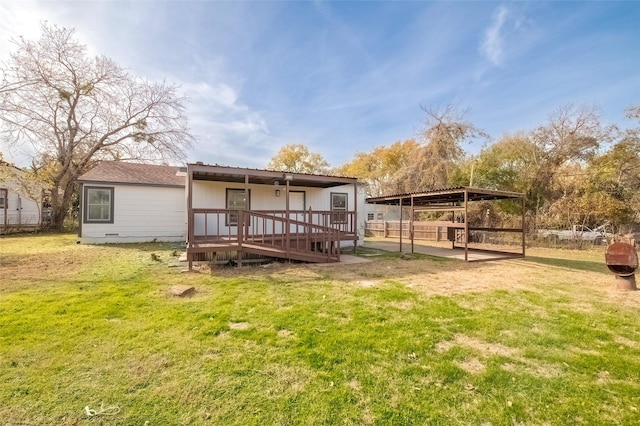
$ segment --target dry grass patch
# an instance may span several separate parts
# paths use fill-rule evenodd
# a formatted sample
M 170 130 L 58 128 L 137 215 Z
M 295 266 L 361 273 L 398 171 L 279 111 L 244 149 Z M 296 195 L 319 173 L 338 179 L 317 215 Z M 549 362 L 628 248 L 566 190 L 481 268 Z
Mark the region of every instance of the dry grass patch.
M 245 330 L 249 329 L 250 325 L 248 322 L 233 322 L 228 325 L 231 330 Z
M 479 352 L 485 356 L 501 356 L 510 357 L 515 356 L 518 352 L 516 349 L 507 347 L 500 344 L 490 343 L 484 342 L 478 339 L 460 334 L 458 334 L 451 340 L 443 342 L 439 342 L 436 349 L 440 352 L 445 352 L 456 346 L 461 346 L 471 348 Z
M 460 368 L 467 372 L 471 374 L 478 374 L 482 373 L 486 371 L 486 367 L 479 359 L 475 358 L 468 358 L 456 364 L 460 367 Z

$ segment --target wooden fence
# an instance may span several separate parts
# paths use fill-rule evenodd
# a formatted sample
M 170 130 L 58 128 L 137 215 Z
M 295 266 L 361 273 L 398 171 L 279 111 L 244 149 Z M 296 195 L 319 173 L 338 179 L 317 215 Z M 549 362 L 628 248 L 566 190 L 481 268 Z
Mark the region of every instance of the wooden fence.
M 423 222 L 413 221 L 414 233 L 414 239 L 434 241 L 447 241 L 447 224 L 442 224 L 434 222 Z M 373 220 L 365 222 L 365 236 L 373 237 L 394 238 L 400 238 L 400 221 L 381 221 Z M 402 234 L 403 238 L 410 238 L 410 221 L 402 221 Z

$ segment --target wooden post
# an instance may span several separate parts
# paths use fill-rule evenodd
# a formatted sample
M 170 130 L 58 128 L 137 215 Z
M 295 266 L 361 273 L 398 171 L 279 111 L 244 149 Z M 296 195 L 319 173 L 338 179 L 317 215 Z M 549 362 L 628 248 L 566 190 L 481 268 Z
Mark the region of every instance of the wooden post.
M 286 229 L 286 247 L 285 245 L 287 256 L 289 261 L 291 261 L 290 256 L 290 202 L 289 198 L 290 192 L 290 180 L 285 178 L 286 186 L 285 192 L 286 194 L 286 219 L 285 223 Z
M 353 249 L 354 255 L 357 255 L 357 246 L 359 233 L 358 224 L 358 192 L 357 181 L 354 184 L 354 213 L 352 221 L 352 231 L 354 234 L 354 247 Z
M 193 171 L 192 167 L 188 166 L 187 181 L 187 224 L 188 228 L 187 233 L 187 252 L 194 246 L 195 226 L 195 216 L 193 212 Z M 192 271 L 193 261 L 193 254 L 187 254 L 188 262 L 188 267 L 189 271 Z
M 238 261 L 238 267 L 242 267 L 242 250 L 244 234 L 244 210 L 238 210 L 237 229 L 237 243 L 238 251 L 237 249 Z

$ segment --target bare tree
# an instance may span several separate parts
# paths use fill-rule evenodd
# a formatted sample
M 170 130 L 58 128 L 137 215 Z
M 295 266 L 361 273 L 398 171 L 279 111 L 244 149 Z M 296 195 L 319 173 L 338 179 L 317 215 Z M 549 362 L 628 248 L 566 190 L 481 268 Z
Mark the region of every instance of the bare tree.
M 453 172 L 464 158 L 466 154 L 461 144 L 477 138 L 487 138 L 486 134 L 464 118 L 467 111 L 460 111 L 454 105 L 450 104 L 442 108 L 422 107 L 426 115 L 424 128 L 420 135 L 423 144 L 415 161 L 404 170 L 399 171 L 399 175 L 405 176 L 401 180 L 405 182 L 404 186 L 406 191 L 412 191 L 445 187 L 450 184 L 451 177 Z
M 61 28 L 43 23 L 41 38 L 35 42 L 20 38 L 13 41 L 17 49 L 11 53 L 9 61 L 1 66 L 3 79 L 0 92 L 0 122 L 3 135 L 12 145 L 29 143 L 34 151 L 33 165 L 51 192 L 52 227 L 60 229 L 68 212 L 78 177 L 100 160 L 133 160 L 147 162 L 176 162 L 185 158 L 185 150 L 192 142 L 184 113 L 183 98 L 177 96 L 177 87 L 165 82 L 149 82 L 134 76 L 105 56 L 89 57 L 84 46 L 75 39 L 73 29 Z

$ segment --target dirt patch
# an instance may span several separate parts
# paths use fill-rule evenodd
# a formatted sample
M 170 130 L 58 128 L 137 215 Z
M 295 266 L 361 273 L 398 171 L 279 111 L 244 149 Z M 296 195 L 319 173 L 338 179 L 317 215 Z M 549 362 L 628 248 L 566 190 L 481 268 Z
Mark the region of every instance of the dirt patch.
M 248 329 L 250 325 L 249 324 L 248 322 L 238 322 L 236 323 L 229 323 L 229 328 L 232 330 L 244 330 Z
M 471 374 L 478 374 L 484 372 L 486 369 L 485 365 L 481 361 L 476 358 L 469 358 L 457 364 L 460 368 Z
M 449 350 L 456 346 L 459 346 L 473 349 L 479 352 L 484 356 L 498 356 L 513 357 L 518 355 L 518 350 L 500 344 L 484 342 L 480 340 L 462 334 L 458 334 L 451 340 L 439 342 L 436 346 L 436 350 L 441 353 Z
M 534 376 L 549 378 L 561 376 L 562 370 L 559 366 L 542 364 L 534 360 L 526 358 L 521 355 L 519 350 L 496 343 L 489 343 L 462 334 L 458 334 L 451 340 L 439 342 L 436 346 L 436 350 L 441 353 L 449 350 L 456 346 L 460 346 L 478 351 L 480 354 L 480 358 L 468 358 L 463 361 L 458 363 L 459 367 L 468 372 L 474 374 L 479 374 L 485 370 L 485 366 L 482 361 L 482 358 L 494 356 L 509 357 L 513 362 L 507 362 L 501 366 L 506 371 L 517 373 L 525 373 Z
M 354 378 L 347 382 L 347 386 L 352 389 L 356 391 L 361 391 L 362 387 L 360 381 Z
M 627 338 L 620 336 L 615 336 L 614 339 L 615 342 L 628 347 L 636 349 L 639 347 L 638 343 Z
M 286 338 L 286 339 L 295 337 L 294 336 L 294 333 L 288 330 L 284 329 L 278 331 L 277 336 L 281 338 Z
M 520 361 L 523 361 L 523 364 L 505 363 L 500 367 L 504 370 L 516 374 L 524 373 L 533 376 L 547 378 L 553 378 L 558 377 L 562 374 L 562 370 L 558 367 L 550 365 L 541 365 L 534 363 L 530 360 L 522 359 L 521 357 Z
M 402 310 L 408 311 L 413 309 L 414 307 L 414 302 L 410 301 L 402 301 L 398 302 L 393 302 L 389 303 L 389 307 L 390 306 L 397 309 Z

